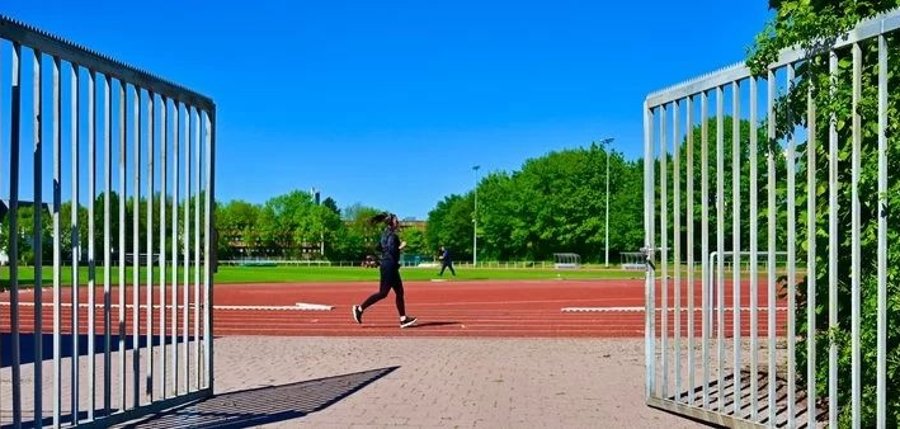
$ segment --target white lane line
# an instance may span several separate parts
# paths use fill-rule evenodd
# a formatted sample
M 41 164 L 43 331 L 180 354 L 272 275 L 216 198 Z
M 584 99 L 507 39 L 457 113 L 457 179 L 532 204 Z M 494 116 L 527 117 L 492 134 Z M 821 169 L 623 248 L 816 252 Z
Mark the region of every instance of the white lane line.
M 292 306 L 255 306 L 223 305 L 213 306 L 213 310 L 236 311 L 331 311 L 334 307 L 329 305 L 306 303 L 297 303 Z M 20 302 L 18 306 L 25 307 L 34 307 L 34 302 Z M 72 308 L 72 303 L 60 303 L 61 308 Z M 53 303 L 44 303 L 42 307 L 46 310 L 53 307 Z M 10 307 L 10 302 L 0 302 L 0 306 L 5 307 Z M 79 308 L 89 308 L 91 304 L 79 304 Z M 135 307 L 133 304 L 127 304 L 125 308 L 132 309 Z M 112 304 L 110 308 L 120 308 L 119 304 Z M 103 304 L 95 304 L 95 308 L 103 308 Z M 140 305 L 139 308 L 143 309 L 147 308 L 147 305 Z M 159 305 L 153 305 L 153 308 L 159 308 Z M 189 305 L 190 309 L 197 305 Z
M 629 307 L 565 307 L 560 310 L 563 312 L 644 312 L 645 307 L 641 306 L 631 306 Z M 741 312 L 747 312 L 751 311 L 750 307 L 741 307 Z M 787 311 L 787 307 L 776 307 L 776 311 Z M 767 307 L 759 307 L 758 311 L 767 311 Z M 725 312 L 732 312 L 733 308 L 725 308 Z M 690 310 L 682 308 L 681 311 L 686 312 Z M 697 308 L 693 311 L 701 311 L 701 308 Z M 675 310 L 671 308 L 667 311 L 672 312 Z M 662 310 L 656 309 L 657 313 Z

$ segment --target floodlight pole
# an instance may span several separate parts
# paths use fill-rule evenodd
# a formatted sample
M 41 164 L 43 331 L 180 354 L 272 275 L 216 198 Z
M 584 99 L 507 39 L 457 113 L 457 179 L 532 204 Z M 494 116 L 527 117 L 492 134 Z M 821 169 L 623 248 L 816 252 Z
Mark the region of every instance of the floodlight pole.
M 478 171 L 480 168 L 479 164 L 472 167 L 474 174 L 475 180 L 474 199 L 474 203 L 473 222 L 474 226 L 473 231 L 473 266 L 477 268 L 477 221 L 478 195 L 477 191 L 478 181 Z
M 320 258 L 324 259 L 325 255 L 324 236 L 324 230 L 320 232 Z M 320 205 L 320 199 L 316 195 L 320 191 L 313 187 L 311 191 L 311 196 L 313 200 L 316 205 Z
M 607 138 L 601 141 L 606 157 L 606 183 L 605 214 L 605 267 L 609 268 L 609 172 L 610 158 L 609 145 L 613 142 L 614 138 Z

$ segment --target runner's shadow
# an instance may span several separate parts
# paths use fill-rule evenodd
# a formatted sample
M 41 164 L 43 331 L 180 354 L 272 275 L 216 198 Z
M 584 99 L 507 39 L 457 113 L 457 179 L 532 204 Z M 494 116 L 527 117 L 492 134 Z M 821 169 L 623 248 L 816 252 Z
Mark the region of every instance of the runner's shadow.
M 222 394 L 190 405 L 161 414 L 125 427 L 155 428 L 159 429 L 179 427 L 206 428 L 246 428 L 300 418 L 312 413 L 326 409 L 399 368 L 398 366 L 390 367 L 283 385 L 267 387 Z
M 459 322 L 451 321 L 435 321 L 431 322 L 426 322 L 418 323 L 409 328 L 416 328 L 431 327 L 442 326 L 459 325 Z

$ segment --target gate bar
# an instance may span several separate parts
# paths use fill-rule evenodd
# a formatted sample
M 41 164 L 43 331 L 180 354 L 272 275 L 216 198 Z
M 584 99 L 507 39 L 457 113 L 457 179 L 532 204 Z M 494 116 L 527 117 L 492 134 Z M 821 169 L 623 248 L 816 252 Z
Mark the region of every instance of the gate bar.
M 70 63 L 71 100 L 70 111 L 70 141 L 72 145 L 71 160 L 72 199 L 71 222 L 72 277 L 71 297 L 73 308 L 71 314 L 72 338 L 71 397 L 71 406 L 72 422 L 77 424 L 80 414 L 80 327 L 80 286 L 79 265 L 82 248 L 79 223 L 80 201 L 80 149 L 81 137 L 79 131 L 79 124 L 81 115 L 79 77 L 79 66 Z
M 796 198 L 796 167 L 794 131 L 792 128 L 787 137 L 788 143 L 785 160 L 786 164 L 787 196 L 787 262 L 788 266 L 787 287 L 787 348 L 788 367 L 792 369 L 787 372 L 787 396 L 788 400 L 787 409 L 787 420 L 789 429 L 796 427 L 796 370 L 795 356 L 796 340 L 796 325 L 795 318 L 796 304 L 795 300 L 796 294 Z M 787 68 L 787 80 L 788 94 L 792 94 L 794 87 L 795 73 L 794 64 L 789 64 Z
M 155 138 L 154 119 L 156 112 L 154 105 L 155 94 L 148 90 L 147 95 L 146 115 L 147 154 L 148 161 L 147 166 L 147 219 L 146 228 L 148 257 L 146 261 L 146 297 L 147 303 L 146 314 L 147 370 L 145 391 L 147 399 L 151 405 L 154 401 L 154 369 L 153 316 L 154 298 L 153 289 L 155 285 L 153 278 L 155 247 L 153 221 L 153 200 L 156 196 L 154 192 L 155 176 Z
M 35 306 L 34 317 L 34 333 L 35 337 L 34 350 L 35 361 L 34 370 L 34 396 L 33 401 L 35 426 L 41 429 L 43 422 L 42 386 L 43 382 L 43 348 L 42 343 L 43 301 L 42 297 L 43 287 L 43 262 L 42 217 L 43 207 L 42 182 L 43 130 L 42 123 L 43 101 L 42 96 L 43 82 L 41 68 L 41 52 L 33 49 L 33 94 L 32 117 L 34 149 L 33 154 L 33 190 L 34 196 L 33 229 L 34 278 L 33 301 Z
M 62 261 L 60 240 L 61 232 L 60 218 L 61 202 L 61 140 L 60 125 L 62 114 L 62 108 L 60 92 L 60 62 L 59 58 L 54 57 L 52 75 L 52 108 L 53 112 L 52 131 L 53 157 L 53 206 L 52 210 L 53 246 L 53 364 L 53 427 L 59 427 L 61 423 L 62 391 L 61 381 L 62 377 L 61 354 L 62 339 L 61 334 L 61 265 Z
M 716 125 L 716 219 L 717 241 L 716 248 L 717 252 L 724 252 L 725 242 L 724 236 L 725 218 L 724 185 L 724 90 L 723 86 L 717 86 L 716 91 Z M 725 341 L 725 303 L 724 294 L 725 290 L 724 279 L 724 258 L 719 258 L 717 262 L 717 310 L 716 314 L 717 336 L 717 372 L 718 376 L 717 393 L 717 408 L 720 412 L 725 410 L 724 397 L 725 375 L 725 365 L 726 361 L 724 345 Z
M 887 235 L 888 231 L 887 216 L 888 169 L 887 150 L 887 136 L 888 78 L 888 48 L 885 36 L 881 34 L 878 39 L 878 151 L 878 173 L 879 205 L 880 211 L 878 215 L 878 251 L 877 272 L 878 276 L 877 293 L 878 304 L 877 315 L 877 428 L 886 428 L 886 389 L 887 317 Z
M 734 367 L 733 371 L 734 395 L 733 406 L 735 415 L 739 415 L 742 406 L 741 395 L 742 390 L 741 373 L 741 314 L 739 310 L 741 306 L 741 240 L 741 228 L 740 215 L 741 203 L 740 180 L 741 176 L 740 163 L 741 154 L 740 109 L 740 83 L 736 80 L 732 85 L 732 212 L 733 276 L 733 341 L 734 345 L 733 356 Z M 724 385 L 719 387 L 724 390 Z
M 751 346 L 750 383 L 751 419 L 757 422 L 759 418 L 758 393 L 759 337 L 758 329 L 759 323 L 758 311 L 759 305 L 759 279 L 758 254 L 759 250 L 758 235 L 759 222 L 758 189 L 758 135 L 757 131 L 758 123 L 758 81 L 756 77 L 750 77 L 750 134 L 749 138 L 750 146 L 749 152 L 750 166 L 749 212 L 750 234 L 750 339 Z
M 695 325 L 695 297 L 694 266 L 694 204 L 695 200 L 694 189 L 694 147 L 693 130 L 694 126 L 692 118 L 694 109 L 691 96 L 686 101 L 686 129 L 687 135 L 686 139 L 688 143 L 686 152 L 687 160 L 687 197 L 688 202 L 685 207 L 687 216 L 687 261 L 688 309 L 688 363 L 688 380 L 690 392 L 685 391 L 685 401 L 690 394 L 690 402 L 693 406 L 694 402 L 693 389 L 696 384 L 694 362 L 695 352 L 694 347 Z
M 667 110 L 665 105 L 659 107 L 660 123 L 659 141 L 660 153 L 660 219 L 661 249 L 661 265 L 662 273 L 659 277 L 661 290 L 661 315 L 662 319 L 660 328 L 662 357 L 662 396 L 668 397 L 668 308 L 668 215 L 667 175 L 668 163 L 668 150 L 666 140 L 666 122 Z
M 681 191 L 679 128 L 679 101 L 674 101 L 673 106 L 673 136 L 672 140 L 673 154 L 673 168 L 674 176 L 672 181 L 674 197 L 674 205 L 673 209 L 674 217 L 673 231 L 674 251 L 673 263 L 674 267 L 674 303 L 675 307 L 674 314 L 674 346 L 675 384 L 676 400 L 680 399 L 682 374 L 681 359 L 682 350 L 681 345 Z
M 768 286 L 767 307 L 768 355 L 768 422 L 772 425 L 776 419 L 776 327 L 775 301 L 776 293 L 776 226 L 777 222 L 776 209 L 776 177 L 775 154 L 772 150 L 776 140 L 776 122 L 768 119 L 768 142 L 766 151 L 767 159 L 767 187 L 768 217 L 767 221 L 768 231 L 768 256 L 767 279 Z M 776 82 L 774 70 L 768 69 L 768 90 L 767 94 L 768 102 L 768 113 L 767 118 L 775 118 L 775 102 Z
M 709 252 L 709 177 L 708 107 L 708 92 L 704 90 L 701 94 L 701 218 L 701 248 L 704 256 L 701 261 L 702 267 L 702 305 L 702 364 L 703 380 L 702 407 L 708 410 L 710 405 L 709 390 L 710 369 L 709 364 L 709 338 L 711 333 L 710 288 L 709 275 L 711 267 L 706 256 Z
M 857 42 L 852 47 L 853 68 L 852 73 L 852 118 L 851 193 L 851 320 L 851 376 L 852 428 L 858 429 L 861 423 L 860 406 L 861 387 L 860 372 L 860 276 L 860 208 L 858 183 L 860 176 L 861 117 L 859 113 L 859 103 L 861 96 L 861 79 L 862 57 L 860 46 Z
M 836 115 L 832 109 L 830 121 L 829 140 L 829 261 L 828 265 L 829 289 L 829 330 L 839 329 L 838 320 L 837 290 L 838 284 L 837 272 L 838 232 L 838 196 L 837 192 L 838 182 L 838 138 L 836 124 Z M 838 408 L 837 397 L 838 393 L 837 378 L 838 355 L 837 344 L 831 340 L 829 347 L 829 425 L 837 428 Z M 829 68 L 832 79 L 837 78 L 838 60 L 836 51 L 830 51 Z M 834 96 L 835 89 L 832 84 L 830 90 Z

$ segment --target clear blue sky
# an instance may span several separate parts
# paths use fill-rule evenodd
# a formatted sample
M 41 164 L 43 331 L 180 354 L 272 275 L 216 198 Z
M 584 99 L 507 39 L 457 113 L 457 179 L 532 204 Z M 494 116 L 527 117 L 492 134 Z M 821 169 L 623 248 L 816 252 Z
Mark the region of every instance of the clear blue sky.
M 44 0 L 7 0 L 1 12 L 211 95 L 218 107 L 218 199 L 242 199 L 257 203 L 289 190 L 316 187 L 345 206 L 358 202 L 421 218 L 444 196 L 473 188 L 473 164 L 482 165 L 482 172 L 517 169 L 526 159 L 554 150 L 587 145 L 604 137 L 615 137 L 614 147 L 631 159 L 642 155 L 641 105 L 646 93 L 740 60 L 770 15 L 766 0 L 721 0 L 617 2 L 556 0 L 552 1 L 266 1 L 159 0 L 151 2 Z

